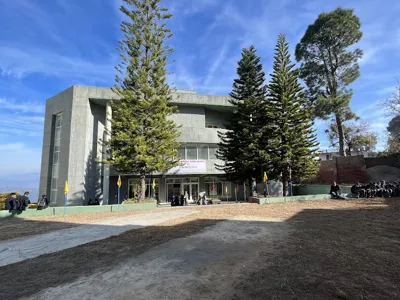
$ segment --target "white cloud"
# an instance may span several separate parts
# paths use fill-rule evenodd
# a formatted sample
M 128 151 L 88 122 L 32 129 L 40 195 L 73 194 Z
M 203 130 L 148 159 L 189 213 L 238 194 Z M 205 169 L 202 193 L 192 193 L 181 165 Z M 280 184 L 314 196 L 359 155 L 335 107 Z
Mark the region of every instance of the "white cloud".
M 6 135 L 13 136 L 17 135 L 26 136 L 40 136 L 43 132 L 44 117 L 40 116 L 28 116 L 17 114 L 0 114 L 0 132 Z
M 34 172 L 39 172 L 41 163 L 41 149 L 35 148 L 30 148 L 26 147 L 23 143 L 11 143 L 7 144 L 0 144 L 0 173 L 3 177 L 8 174 L 12 174 L 21 173 L 19 174 Z
M 45 106 L 41 103 L 30 101 L 19 101 L 11 100 L 3 98 L 0 98 L 0 107 L 5 110 L 19 111 L 24 113 L 28 112 L 35 113 L 44 113 L 45 109 Z
M 228 48 L 230 44 L 229 42 L 225 41 L 225 42 L 219 50 L 218 52 L 211 61 L 207 76 L 204 81 L 204 85 L 207 86 L 214 80 L 215 75 L 221 67 L 221 65 L 226 59 Z

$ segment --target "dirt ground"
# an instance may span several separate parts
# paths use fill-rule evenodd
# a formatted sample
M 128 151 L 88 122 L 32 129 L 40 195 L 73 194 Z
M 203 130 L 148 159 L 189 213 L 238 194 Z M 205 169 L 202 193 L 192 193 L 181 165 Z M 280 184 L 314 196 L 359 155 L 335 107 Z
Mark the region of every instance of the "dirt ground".
M 199 213 L 158 225 L 129 231 L 120 235 L 0 268 L 0 278 L 28 278 L 24 285 L 0 284 L 0 299 L 233 299 L 400 299 L 400 213 L 398 199 L 384 200 L 373 199 L 369 200 L 300 202 L 263 205 L 247 204 L 189 208 Z M 30 225 L 52 227 L 53 222 L 60 223 L 67 220 L 51 220 L 47 218 L 29 220 Z M 25 225 L 24 220 L 9 220 L 10 226 L 19 222 Z

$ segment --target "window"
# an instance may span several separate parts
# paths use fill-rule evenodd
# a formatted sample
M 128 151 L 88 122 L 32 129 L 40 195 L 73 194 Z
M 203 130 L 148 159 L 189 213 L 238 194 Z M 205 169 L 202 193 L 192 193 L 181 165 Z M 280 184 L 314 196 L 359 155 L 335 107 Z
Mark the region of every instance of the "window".
M 185 159 L 186 155 L 185 157 L 185 147 L 181 147 L 179 148 L 178 149 L 178 155 L 179 155 L 181 159 Z
M 187 145 L 186 148 L 186 159 L 197 159 L 197 149 L 196 145 Z
M 209 159 L 217 159 L 217 157 L 216 156 L 218 147 L 215 145 L 210 145 L 209 148 Z
M 208 158 L 208 146 L 203 144 L 199 145 L 198 146 L 198 158 L 201 159 L 207 160 Z
M 232 186 L 230 182 L 225 181 L 224 182 L 222 178 L 214 177 L 206 177 L 205 180 L 205 185 L 207 196 L 212 198 L 213 197 L 223 199 L 225 200 L 226 198 L 231 196 L 231 188 Z M 226 188 L 228 188 L 228 192 L 227 193 Z
M 221 126 L 217 125 L 218 124 L 206 123 L 206 128 L 221 128 Z
M 145 184 L 146 188 L 145 195 L 146 198 L 152 198 L 159 199 L 159 186 L 160 188 L 159 178 L 154 178 L 155 183 L 155 187 L 153 192 L 153 179 L 149 177 L 146 180 Z M 136 178 L 133 178 L 128 180 L 128 198 L 131 199 L 137 198 L 137 194 L 138 194 L 140 187 L 140 180 Z
M 60 152 L 61 132 L 62 124 L 62 113 L 55 115 L 54 130 L 53 153 L 52 168 L 51 187 L 50 202 L 55 204 L 57 199 L 58 185 L 59 170 Z

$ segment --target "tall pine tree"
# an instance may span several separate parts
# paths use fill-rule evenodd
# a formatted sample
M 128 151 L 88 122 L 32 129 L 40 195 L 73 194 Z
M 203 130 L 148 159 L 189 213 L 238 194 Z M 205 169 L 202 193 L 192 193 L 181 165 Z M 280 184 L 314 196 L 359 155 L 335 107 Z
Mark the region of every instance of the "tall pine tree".
M 268 141 L 262 137 L 264 131 L 259 129 L 264 127 L 268 122 L 268 110 L 266 106 L 267 87 L 265 83 L 265 74 L 262 69 L 262 65 L 259 58 L 256 54 L 256 49 L 252 45 L 250 48 L 242 50 L 242 57 L 238 64 L 237 72 L 238 78 L 234 80 L 232 92 L 230 94 L 230 102 L 234 107 L 234 111 L 226 127 L 229 130 L 225 133 L 218 133 L 221 140 L 217 154 L 218 158 L 224 161 L 224 165 L 217 166 L 218 169 L 222 170 L 226 173 L 229 180 L 243 182 L 247 180 L 251 183 L 256 178 L 261 178 L 262 169 L 269 157 L 263 146 Z
M 317 170 L 317 148 L 318 144 L 312 120 L 312 109 L 307 103 L 303 89 L 299 83 L 298 78 L 298 70 L 293 68 L 295 65 L 291 63 L 288 45 L 283 34 L 281 34 L 278 39 L 277 45 L 275 49 L 276 53 L 274 59 L 273 72 L 271 75 L 271 81 L 269 85 L 269 100 L 273 106 L 273 110 L 276 117 L 274 134 L 277 144 L 272 157 L 272 163 L 274 167 L 274 173 L 278 174 L 283 184 L 283 195 L 287 196 L 288 182 L 292 175 L 299 178 L 310 177 L 316 174 Z
M 116 84 L 113 90 L 120 96 L 121 100 L 111 102 L 112 111 L 110 139 L 103 142 L 107 148 L 108 158 L 102 162 L 111 165 L 117 171 L 123 173 L 134 173 L 140 175 L 140 191 L 137 200 L 142 201 L 145 197 L 145 176 L 153 172 L 164 171 L 178 165 L 179 161 L 177 148 L 180 146 L 176 139 L 179 135 L 175 122 L 166 118 L 176 112 L 176 108 L 169 105 L 171 98 L 170 88 L 167 83 L 166 77 L 167 73 L 166 68 L 168 55 L 173 50 L 164 42 L 172 36 L 171 32 L 166 26 L 166 22 L 171 16 L 166 8 L 159 7 L 160 0 L 125 0 L 120 9 L 130 20 L 121 22 L 121 29 L 124 34 L 125 39 L 120 41 L 120 54 L 123 62 L 116 67 L 119 74 L 116 78 Z

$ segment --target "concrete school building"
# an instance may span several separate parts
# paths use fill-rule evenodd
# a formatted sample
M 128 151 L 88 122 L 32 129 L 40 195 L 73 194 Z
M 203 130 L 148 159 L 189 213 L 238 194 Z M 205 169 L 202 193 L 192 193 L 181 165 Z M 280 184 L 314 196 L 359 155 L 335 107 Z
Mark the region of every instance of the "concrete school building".
M 101 158 L 102 150 L 98 140 L 107 138 L 104 128 L 111 128 L 111 122 L 105 117 L 112 114 L 109 100 L 118 98 L 109 88 L 82 86 L 73 86 L 47 100 L 45 115 L 39 195 L 45 194 L 49 197 L 51 206 L 64 206 L 64 185 L 68 180 L 69 190 L 67 200 L 67 205 L 87 205 L 89 199 L 102 201 L 104 205 L 117 203 L 116 195 L 118 174 L 108 166 L 104 166 L 96 162 L 96 158 Z M 179 112 L 171 117 L 180 126 L 181 136 L 177 139 L 181 144 L 179 151 L 182 157 L 182 166 L 170 170 L 165 174 L 148 174 L 146 181 L 146 196 L 152 196 L 152 182 L 155 181 L 155 198 L 165 203 L 172 195 L 179 196 L 187 192 L 191 200 L 197 200 L 201 191 L 205 191 L 208 197 L 224 199 L 245 199 L 242 186 L 236 194 L 234 184 L 225 180 L 223 172 L 216 169 L 215 164 L 222 164 L 216 157 L 217 145 L 219 141 L 218 133 L 226 130 L 224 126 L 233 110 L 227 96 L 201 95 L 194 91 L 178 90 L 173 94 L 172 104 L 178 107 Z M 138 176 L 121 174 L 122 183 L 121 190 L 121 199 L 133 197 L 138 184 Z

